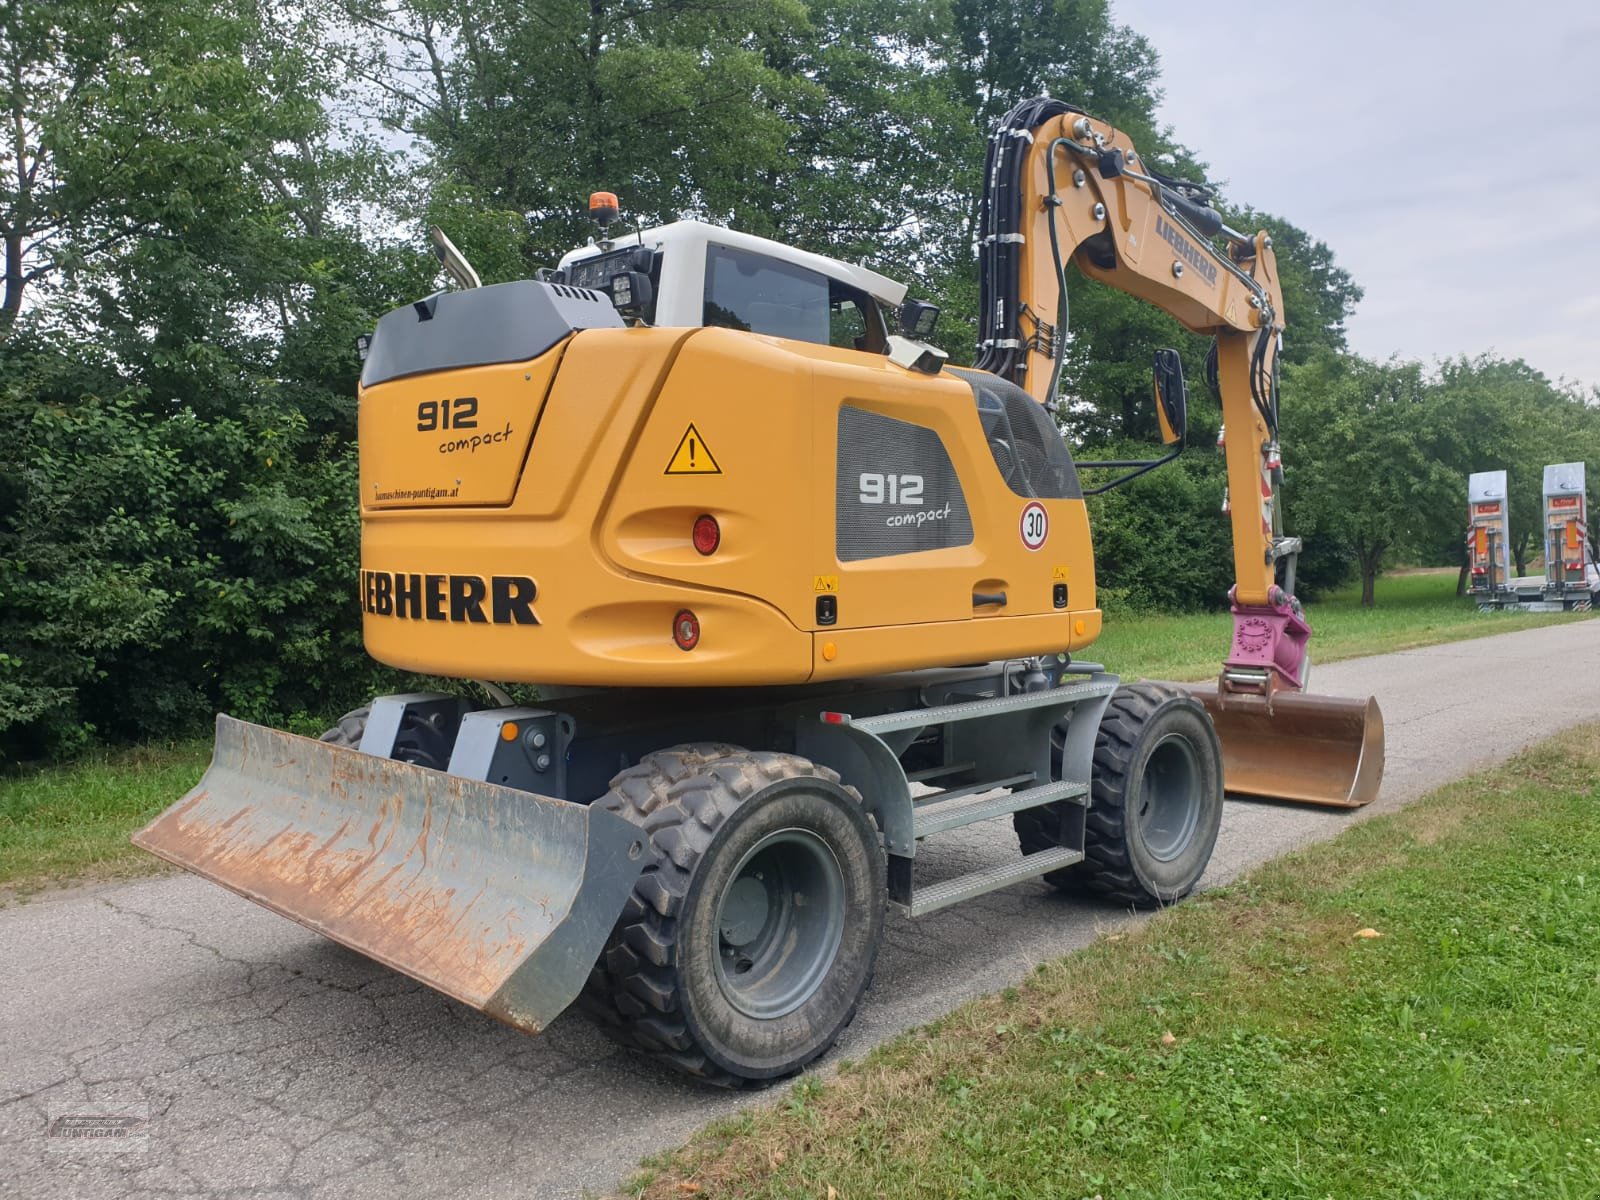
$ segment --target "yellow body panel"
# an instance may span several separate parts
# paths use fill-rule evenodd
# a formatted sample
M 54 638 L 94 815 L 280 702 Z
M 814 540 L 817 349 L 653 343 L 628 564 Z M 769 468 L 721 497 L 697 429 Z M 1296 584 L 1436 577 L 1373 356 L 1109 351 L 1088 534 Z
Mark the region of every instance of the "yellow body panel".
M 958 377 L 916 375 L 876 355 L 730 331 L 638 328 L 582 331 L 532 362 L 435 373 L 380 384 L 361 393 L 363 630 L 370 654 L 396 667 L 455 677 L 594 686 L 711 686 L 783 684 L 1078 649 L 1099 631 L 1087 514 L 1082 499 L 1042 500 L 1049 531 L 1036 550 L 1025 545 L 1019 526 L 1029 501 L 1010 490 L 991 456 L 970 387 Z M 836 555 L 835 487 L 840 409 L 845 406 L 933 430 L 955 470 L 973 527 L 971 544 L 845 562 Z M 419 431 L 418 404 L 469 396 L 503 428 L 534 430 L 530 444 L 512 439 L 443 455 L 438 430 Z M 717 519 L 722 542 L 710 556 L 695 551 L 690 532 L 702 513 Z M 682 609 L 693 611 L 701 631 L 694 649 L 680 650 L 671 633 Z M 818 624 L 817 598 L 826 593 L 839 607 L 834 625 Z M 526 455 L 509 490 L 503 477 L 512 455 Z M 1052 589 L 1067 584 L 1070 607 L 1055 608 Z M 693 470 L 685 458 L 691 426 L 696 440 Z M 973 602 L 1003 591 L 1006 604 Z M 439 472 L 439 458 L 469 465 Z
M 381 400 L 359 406 L 358 427 L 363 509 L 411 508 L 420 505 L 501 506 L 511 502 L 549 386 L 561 359 L 561 345 L 528 364 L 471 368 L 412 376 L 382 385 Z

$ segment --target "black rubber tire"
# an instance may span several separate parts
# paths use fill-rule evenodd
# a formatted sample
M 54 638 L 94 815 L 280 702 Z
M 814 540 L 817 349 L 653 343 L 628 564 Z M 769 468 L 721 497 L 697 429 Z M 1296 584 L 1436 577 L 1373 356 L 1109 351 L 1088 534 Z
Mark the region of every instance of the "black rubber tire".
M 440 730 L 432 726 L 408 720 L 403 726 L 392 755 L 393 759 L 443 771 L 448 764 L 451 741 L 447 742 Z M 370 706 L 364 706 L 343 715 L 336 725 L 323 733 L 318 740 L 328 743 L 353 749 L 359 749 L 370 715 Z
M 367 706 L 348 712 L 338 720 L 336 725 L 323 733 L 318 740 L 323 742 L 354 749 L 358 748 L 364 734 L 370 710 Z
M 851 1019 L 871 979 L 883 927 L 885 861 L 878 834 L 854 790 L 840 785 L 837 773 L 797 756 L 702 743 L 655 752 L 613 779 L 610 792 L 594 803 L 631 821 L 648 834 L 647 865 L 590 977 L 581 1004 L 613 1037 L 684 1073 L 718 1086 L 735 1087 L 789 1076 L 828 1050 Z M 842 872 L 844 916 L 838 948 L 816 989 L 793 1011 L 768 1020 L 747 1016 L 730 1003 L 716 977 L 718 897 L 748 850 L 775 831 L 806 829 L 826 844 Z
M 1111 699 L 1098 730 L 1091 782 L 1091 804 L 1086 816 L 1085 859 L 1077 866 L 1045 875 L 1045 881 L 1070 894 L 1097 896 L 1139 908 L 1171 904 L 1194 890 L 1210 860 L 1220 825 L 1223 802 L 1223 776 L 1220 743 L 1205 708 L 1184 689 L 1145 681 L 1121 686 Z M 1166 858 L 1158 858 L 1149 847 L 1139 811 L 1130 812 L 1130 796 L 1138 806 L 1145 798 L 1143 787 L 1152 753 L 1171 737 L 1181 738 L 1194 760 L 1193 827 Z M 1057 805 L 1017 813 L 1014 822 L 1024 854 L 1055 846 L 1061 817 Z

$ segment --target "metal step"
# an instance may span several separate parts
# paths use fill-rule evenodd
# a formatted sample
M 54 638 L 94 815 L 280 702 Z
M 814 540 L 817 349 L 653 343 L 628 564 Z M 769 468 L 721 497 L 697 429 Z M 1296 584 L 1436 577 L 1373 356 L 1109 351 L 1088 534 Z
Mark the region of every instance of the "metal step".
M 1072 781 L 1055 782 L 996 795 L 983 794 L 1028 779 L 1032 776 L 1024 775 L 1011 780 L 987 783 L 917 802 L 913 815 L 913 831 L 917 838 L 1052 802 L 1086 797 L 1088 784 Z
M 941 765 L 907 773 L 906 777 L 908 782 L 913 783 L 923 782 L 945 775 L 958 773 L 971 769 L 975 766 L 975 762 L 967 762 Z
M 1063 848 L 1053 848 L 1032 853 L 1010 862 L 947 880 L 927 888 L 915 890 L 906 911 L 910 917 L 922 916 L 971 898 L 1081 862 L 1084 856 L 1081 851 Z
M 886 733 L 944 723 L 989 717 L 1055 702 L 1068 703 L 1096 698 L 1114 692 L 1118 684 L 1114 682 L 1094 682 L 1069 685 L 1040 692 L 1030 692 L 947 705 L 908 710 L 850 720 L 849 724 L 854 728 L 879 735 Z
M 1013 788 L 1023 784 L 1031 784 L 1037 776 L 1030 771 L 990 781 L 983 781 L 929 792 L 913 799 L 915 804 L 922 805 L 930 805 L 985 793 L 1002 788 Z

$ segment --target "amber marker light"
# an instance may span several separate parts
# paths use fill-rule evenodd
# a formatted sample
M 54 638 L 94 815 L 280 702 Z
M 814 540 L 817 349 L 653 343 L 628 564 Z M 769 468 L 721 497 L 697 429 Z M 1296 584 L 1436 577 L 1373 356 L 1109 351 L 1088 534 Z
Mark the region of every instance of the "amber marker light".
M 673 623 L 673 637 L 676 645 L 685 652 L 695 648 L 700 638 L 700 624 L 695 614 L 691 610 L 683 609 L 676 614 Z
M 510 742 L 515 741 L 519 733 L 519 728 L 515 722 L 508 721 L 501 725 L 500 736 L 503 741 Z
M 721 532 L 719 524 L 714 517 L 708 514 L 703 514 L 695 520 L 692 529 L 692 540 L 695 550 L 704 557 L 714 553 L 720 545 Z

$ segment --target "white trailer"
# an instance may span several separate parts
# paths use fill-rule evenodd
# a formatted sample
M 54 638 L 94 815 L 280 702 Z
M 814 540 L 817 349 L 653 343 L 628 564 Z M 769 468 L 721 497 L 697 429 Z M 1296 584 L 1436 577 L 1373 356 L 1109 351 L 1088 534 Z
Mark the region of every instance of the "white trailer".
M 1507 474 L 1505 470 L 1472 473 L 1469 477 L 1469 525 L 1466 538 L 1470 570 L 1469 593 L 1483 610 L 1518 604 L 1512 582 L 1508 510 L 1509 504 Z
M 1543 483 L 1545 576 L 1542 599 L 1551 610 L 1588 611 L 1600 590 L 1600 573 L 1597 569 L 1587 521 L 1587 499 L 1585 463 L 1573 462 L 1545 466 Z

